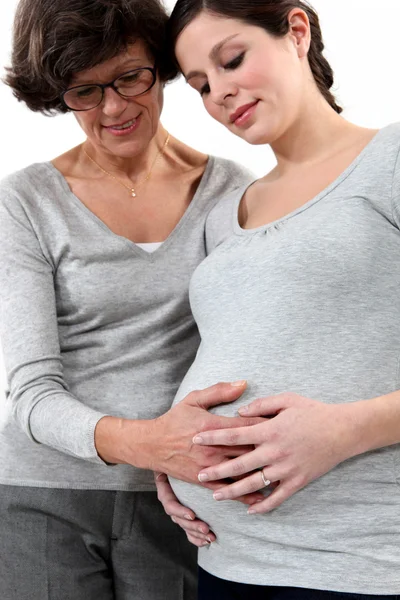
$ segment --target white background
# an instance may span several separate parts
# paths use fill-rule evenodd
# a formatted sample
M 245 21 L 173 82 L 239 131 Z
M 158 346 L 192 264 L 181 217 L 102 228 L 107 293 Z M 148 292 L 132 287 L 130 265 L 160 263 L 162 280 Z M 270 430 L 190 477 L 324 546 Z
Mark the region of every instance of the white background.
M 400 0 L 314 0 L 312 3 L 319 13 L 326 46 L 326 55 L 335 72 L 335 92 L 341 105 L 345 108 L 344 115 L 355 123 L 376 128 L 400 119 L 400 51 L 399 44 Z M 39 114 L 31 113 L 13 97 L 11 92 L 4 84 L 0 84 L 1 157 L 0 162 L 0 177 L 34 162 L 51 159 L 84 140 L 72 114 L 53 117 L 45 117 Z M 205 113 L 198 95 L 181 80 L 166 87 L 165 106 L 162 118 L 163 123 L 172 134 L 201 151 L 231 158 L 245 164 L 257 174 L 262 175 L 273 166 L 273 157 L 267 147 L 251 147 L 222 128 Z M 0 6 L 0 64 L 2 75 L 10 57 L 12 19 L 17 5 L 17 0 L 3 0 Z M 167 8 L 171 9 L 175 1 L 167 0 Z M 0 378 L 4 376 L 0 363 Z

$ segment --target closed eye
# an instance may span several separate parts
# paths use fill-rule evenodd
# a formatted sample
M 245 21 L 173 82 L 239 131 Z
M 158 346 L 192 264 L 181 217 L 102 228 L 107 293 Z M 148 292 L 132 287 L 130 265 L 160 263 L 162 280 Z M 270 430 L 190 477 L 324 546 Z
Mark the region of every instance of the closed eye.
M 208 83 L 206 83 L 200 88 L 199 92 L 202 97 L 205 93 L 206 94 L 210 93 L 210 87 Z
M 98 90 L 98 86 L 86 86 L 88 87 L 84 87 L 78 88 L 74 91 L 76 96 L 80 98 L 84 98 L 89 97 L 92 95 L 96 94 Z
M 233 70 L 237 68 L 242 64 L 245 54 L 244 52 L 243 52 L 230 61 L 224 65 L 223 64 L 224 69 L 229 70 Z

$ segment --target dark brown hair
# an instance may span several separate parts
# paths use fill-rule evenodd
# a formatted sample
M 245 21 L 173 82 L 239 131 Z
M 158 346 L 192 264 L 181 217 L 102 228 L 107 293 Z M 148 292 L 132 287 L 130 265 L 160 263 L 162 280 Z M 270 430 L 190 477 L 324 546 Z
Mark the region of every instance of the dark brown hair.
M 31 110 L 48 114 L 67 111 L 59 99 L 60 94 L 68 87 L 74 74 L 91 68 L 118 55 L 138 39 L 143 40 L 155 62 L 160 80 L 164 82 L 171 80 L 177 75 L 177 68 L 165 51 L 166 24 L 168 17 L 160 0 L 20 0 L 15 17 L 11 65 L 6 71 L 4 82 L 11 87 L 17 99 L 26 103 Z
M 293 8 L 301 8 L 307 15 L 310 23 L 311 35 L 311 42 L 308 57 L 310 67 L 319 90 L 331 107 L 338 113 L 342 113 L 342 108 L 337 105 L 335 98 L 330 91 L 334 80 L 333 71 L 323 54 L 324 46 L 318 16 L 314 9 L 304 1 L 298 0 L 177 0 L 168 24 L 168 39 L 170 48 L 174 48 L 177 38 L 185 27 L 203 10 L 216 15 L 239 20 L 262 28 L 270 34 L 277 37 L 282 37 L 287 34 L 289 28 L 288 15 Z

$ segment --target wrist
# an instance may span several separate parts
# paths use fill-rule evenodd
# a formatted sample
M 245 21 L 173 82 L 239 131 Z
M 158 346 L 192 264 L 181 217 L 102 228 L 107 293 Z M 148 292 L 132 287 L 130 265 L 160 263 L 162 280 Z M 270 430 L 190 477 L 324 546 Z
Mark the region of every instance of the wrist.
M 98 454 L 101 459 L 108 463 L 115 464 L 128 464 L 140 468 L 150 468 L 150 457 L 148 451 L 148 443 L 149 431 L 152 422 L 145 420 L 132 420 L 109 416 L 106 416 L 98 421 L 95 430 L 95 446 Z
M 351 438 L 351 453 L 349 457 L 358 455 L 372 450 L 399 443 L 400 439 L 399 430 L 400 409 L 399 404 L 399 394 L 398 392 L 391 394 L 371 399 L 352 402 L 344 405 L 344 416 L 347 421 L 347 425 Z

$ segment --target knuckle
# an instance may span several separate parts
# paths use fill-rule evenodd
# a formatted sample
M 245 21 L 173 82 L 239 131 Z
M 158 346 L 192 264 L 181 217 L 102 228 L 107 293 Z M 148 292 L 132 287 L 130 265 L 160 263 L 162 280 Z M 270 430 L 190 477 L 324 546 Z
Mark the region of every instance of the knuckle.
M 242 461 L 233 461 L 231 466 L 232 466 L 233 475 L 241 475 L 246 472 L 246 469 Z
M 207 459 L 211 459 L 215 457 L 218 459 L 219 455 L 219 452 L 212 447 L 210 446 L 206 446 L 208 447 L 204 447 L 203 453 L 205 458 Z
M 239 434 L 233 430 L 231 430 L 227 432 L 227 440 L 228 444 L 233 445 L 237 445 L 239 438 Z
M 274 462 L 281 462 L 287 458 L 288 458 L 288 452 L 286 448 L 280 447 L 279 446 L 275 449 L 274 456 Z M 276 438 L 276 434 L 274 437 Z M 271 440 L 274 441 L 276 440 Z
M 197 389 L 192 391 L 186 396 L 186 400 L 190 402 L 191 401 L 195 401 L 197 398 L 199 394 L 199 389 L 198 391 Z
M 294 491 L 303 488 L 308 482 L 308 481 L 307 477 L 303 474 L 297 474 L 295 478 L 293 480 L 293 487 Z

